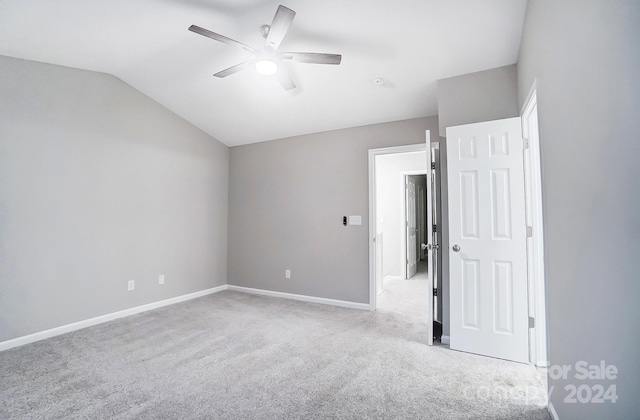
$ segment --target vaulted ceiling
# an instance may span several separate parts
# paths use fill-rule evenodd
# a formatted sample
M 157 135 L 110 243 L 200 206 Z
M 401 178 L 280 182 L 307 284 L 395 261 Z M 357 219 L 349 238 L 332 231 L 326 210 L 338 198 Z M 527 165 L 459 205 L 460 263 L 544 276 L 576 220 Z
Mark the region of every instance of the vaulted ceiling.
M 511 64 L 517 61 L 526 4 L 526 0 L 341 0 L 48 0 L 0 0 L 0 54 L 15 57 L 112 74 L 229 146 L 239 145 L 328 130 L 433 115 L 437 114 L 437 80 L 444 78 Z M 252 68 L 224 78 L 212 77 L 214 73 L 252 57 L 247 51 L 187 31 L 194 24 L 255 47 L 263 46 L 260 26 L 270 23 L 280 3 L 297 12 L 295 18 L 281 46 L 281 51 L 304 51 L 342 54 L 342 62 L 339 66 L 286 62 L 285 67 L 298 87 L 285 91 L 274 76 L 261 76 Z M 380 86 L 372 81 L 376 76 L 385 79 Z

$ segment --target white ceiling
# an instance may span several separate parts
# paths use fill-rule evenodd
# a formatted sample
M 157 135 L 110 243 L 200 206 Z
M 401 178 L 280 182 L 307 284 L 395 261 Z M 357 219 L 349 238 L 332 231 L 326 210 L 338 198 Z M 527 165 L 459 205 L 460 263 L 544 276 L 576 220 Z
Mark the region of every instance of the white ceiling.
M 233 146 L 322 131 L 433 115 L 437 114 L 437 79 L 513 64 L 517 60 L 527 0 L 265 0 L 0 0 L 0 54 L 15 57 L 113 74 L 227 145 Z M 279 50 L 336 53 L 344 57 L 340 66 L 290 63 L 290 71 L 298 89 L 286 92 L 273 77 L 259 76 L 253 68 L 222 79 L 211 77 L 214 73 L 252 57 L 247 52 L 188 31 L 190 25 L 195 24 L 257 48 L 265 43 L 259 31 L 261 25 L 270 23 L 279 3 L 294 10 L 297 14 Z M 387 81 L 383 86 L 377 86 L 371 81 L 378 75 Z

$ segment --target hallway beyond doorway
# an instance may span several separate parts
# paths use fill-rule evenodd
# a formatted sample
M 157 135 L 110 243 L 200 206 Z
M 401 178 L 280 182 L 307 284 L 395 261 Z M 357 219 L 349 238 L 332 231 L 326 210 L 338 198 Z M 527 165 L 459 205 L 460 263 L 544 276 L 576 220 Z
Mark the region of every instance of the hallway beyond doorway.
M 377 296 L 377 310 L 381 312 L 394 313 L 406 318 L 412 322 L 426 322 L 428 313 L 428 308 L 429 288 L 427 278 L 427 272 L 428 264 L 426 260 L 422 260 L 418 262 L 417 273 L 409 279 L 405 280 L 397 279 L 387 281 L 383 286 L 383 291 Z

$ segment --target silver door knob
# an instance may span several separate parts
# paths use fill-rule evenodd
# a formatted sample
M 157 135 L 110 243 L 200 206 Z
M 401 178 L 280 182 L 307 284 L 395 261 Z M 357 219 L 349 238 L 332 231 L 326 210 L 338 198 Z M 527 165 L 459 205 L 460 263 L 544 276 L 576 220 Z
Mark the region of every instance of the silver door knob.
M 433 250 L 438 250 L 440 246 L 437 244 L 435 244 L 431 247 L 433 247 Z
M 461 248 L 460 247 L 458 244 L 455 244 L 452 248 L 453 251 L 455 252 L 459 252 Z
M 424 250 L 428 249 L 428 245 L 424 243 L 421 244 L 421 249 Z

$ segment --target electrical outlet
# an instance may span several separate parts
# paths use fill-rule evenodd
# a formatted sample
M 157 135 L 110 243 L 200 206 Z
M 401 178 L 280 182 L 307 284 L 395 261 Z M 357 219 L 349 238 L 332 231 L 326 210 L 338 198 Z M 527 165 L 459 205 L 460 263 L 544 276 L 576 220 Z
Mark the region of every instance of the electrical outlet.
M 285 277 L 286 279 L 290 279 L 291 277 L 291 270 L 287 270 L 289 269 L 285 270 Z
M 161 275 L 159 275 L 159 277 L 158 281 L 160 285 L 164 284 L 165 282 L 165 275 L 163 274 Z
M 135 288 L 135 280 L 129 280 L 128 283 L 128 291 L 133 291 Z

